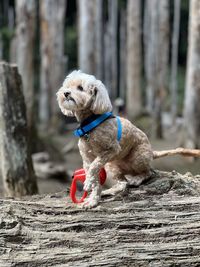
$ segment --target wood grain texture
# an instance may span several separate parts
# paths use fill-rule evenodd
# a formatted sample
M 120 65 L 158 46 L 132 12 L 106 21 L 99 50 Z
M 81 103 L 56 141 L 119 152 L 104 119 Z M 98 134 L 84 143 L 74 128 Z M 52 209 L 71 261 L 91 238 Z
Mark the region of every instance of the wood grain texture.
M 156 172 L 149 182 L 139 188 L 130 188 L 125 196 L 120 195 L 114 199 L 112 198 L 103 199 L 101 203 L 97 208 L 86 211 L 71 203 L 65 192 L 46 196 L 36 196 L 20 200 L 0 199 L 0 267 L 17 266 L 72 266 L 76 267 L 85 266 L 154 266 L 200 266 L 200 200 L 199 196 L 200 184 L 199 176 L 194 177 L 189 174 L 183 176 L 175 172 L 170 173 Z

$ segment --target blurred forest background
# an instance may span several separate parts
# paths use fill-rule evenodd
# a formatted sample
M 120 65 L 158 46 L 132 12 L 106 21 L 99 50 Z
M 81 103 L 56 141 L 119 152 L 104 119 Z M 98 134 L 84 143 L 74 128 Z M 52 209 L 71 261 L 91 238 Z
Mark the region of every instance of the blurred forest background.
M 78 68 L 87 73 L 93 74 L 104 82 L 109 92 L 115 112 L 127 117 L 147 134 L 151 140 L 154 149 L 160 150 L 181 146 L 189 148 L 200 148 L 200 0 L 56 0 L 1 0 L 0 5 L 0 60 L 17 64 L 18 70 L 22 78 L 23 95 L 25 99 L 28 130 L 28 149 L 32 154 L 34 170 L 39 179 L 39 187 L 41 192 L 63 189 L 63 185 L 52 180 L 46 184 L 46 178 L 62 178 L 64 182 L 74 169 L 82 165 L 76 145 L 77 140 L 73 139 L 71 131 L 75 126 L 75 120 L 64 118 L 59 110 L 56 99 L 56 93 L 68 72 Z M 179 158 L 165 159 L 156 161 L 156 167 L 165 170 L 177 170 L 183 173 L 189 171 L 200 173 L 199 161 L 190 161 Z M 0 71 L 0 83 L 3 75 Z

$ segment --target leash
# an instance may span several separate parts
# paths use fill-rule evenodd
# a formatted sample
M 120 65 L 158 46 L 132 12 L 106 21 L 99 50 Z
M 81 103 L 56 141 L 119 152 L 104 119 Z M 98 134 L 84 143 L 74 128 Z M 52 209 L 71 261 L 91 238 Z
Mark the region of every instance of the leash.
M 83 184 L 85 180 L 86 176 L 85 175 L 85 171 L 84 169 L 80 169 L 75 171 L 73 176 L 71 177 L 73 178 L 72 183 L 70 189 L 70 197 L 74 203 L 78 204 L 82 203 L 87 196 L 88 194 L 88 192 L 84 191 L 81 198 L 79 199 L 76 198 L 77 184 L 78 181 L 82 183 Z M 106 179 L 106 173 L 104 168 L 103 167 L 100 171 L 99 176 L 99 181 L 102 186 L 105 183 Z

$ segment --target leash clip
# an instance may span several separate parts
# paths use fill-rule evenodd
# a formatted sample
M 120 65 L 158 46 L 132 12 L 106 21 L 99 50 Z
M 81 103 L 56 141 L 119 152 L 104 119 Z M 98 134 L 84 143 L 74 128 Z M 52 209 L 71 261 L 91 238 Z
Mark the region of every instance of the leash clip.
M 88 142 L 90 138 L 90 134 L 86 133 L 83 137 L 84 137 L 87 142 Z

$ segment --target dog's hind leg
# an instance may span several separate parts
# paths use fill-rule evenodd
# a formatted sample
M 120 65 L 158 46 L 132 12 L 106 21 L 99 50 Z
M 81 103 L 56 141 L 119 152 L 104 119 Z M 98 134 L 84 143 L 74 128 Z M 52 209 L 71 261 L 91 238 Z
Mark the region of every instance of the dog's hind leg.
M 102 191 L 101 195 L 104 196 L 111 196 L 116 195 L 116 194 L 125 192 L 127 187 L 127 182 L 125 178 L 125 177 L 122 172 L 118 166 L 112 163 L 107 163 L 105 167 L 106 170 L 108 183 L 110 182 L 112 185 L 114 181 L 114 185 L 110 188 L 103 191 Z

